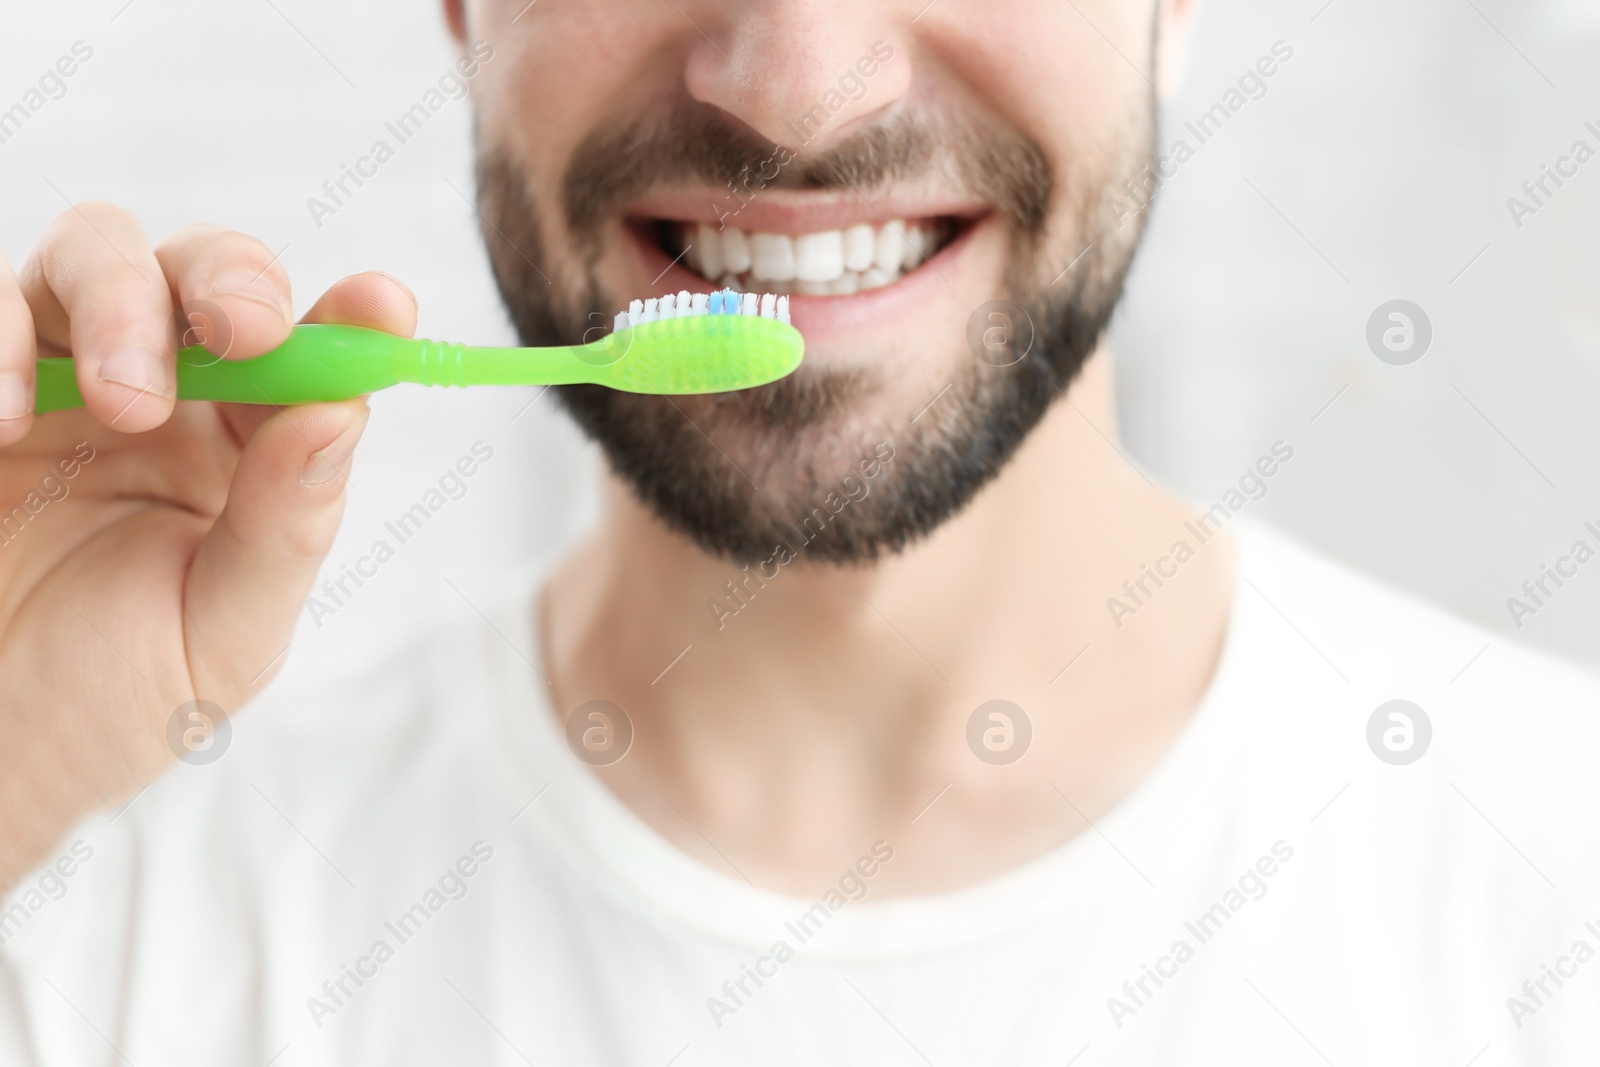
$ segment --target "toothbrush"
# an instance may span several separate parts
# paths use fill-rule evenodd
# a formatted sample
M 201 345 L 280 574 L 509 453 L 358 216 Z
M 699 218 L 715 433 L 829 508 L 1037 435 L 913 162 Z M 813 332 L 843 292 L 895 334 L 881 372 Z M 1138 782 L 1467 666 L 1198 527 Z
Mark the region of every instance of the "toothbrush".
M 371 393 L 402 382 L 444 386 L 594 384 L 628 392 L 670 395 L 724 392 L 763 385 L 790 374 L 803 360 L 804 340 L 789 322 L 788 297 L 726 290 L 705 294 L 680 293 L 633 303 L 616 315 L 612 333 L 585 345 L 542 348 L 485 348 L 398 337 L 362 327 L 311 324 L 295 326 L 285 344 L 255 359 L 225 361 L 198 344 L 177 352 L 177 398 L 277 406 L 341 400 Z M 72 358 L 42 358 L 37 361 L 36 413 L 82 406 Z

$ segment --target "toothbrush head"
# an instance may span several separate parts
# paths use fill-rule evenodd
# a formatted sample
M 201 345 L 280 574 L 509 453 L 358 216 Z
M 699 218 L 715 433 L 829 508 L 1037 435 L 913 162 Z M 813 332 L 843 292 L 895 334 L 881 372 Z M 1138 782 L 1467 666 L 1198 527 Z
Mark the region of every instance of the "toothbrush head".
M 739 292 L 729 289 L 707 294 L 680 293 L 656 299 L 633 301 L 628 310 L 616 314 L 614 333 L 580 349 L 580 357 L 596 368 L 596 383 L 621 391 L 665 395 L 714 393 L 750 388 L 774 381 L 793 372 L 803 360 L 804 340 L 789 321 L 788 296 Z

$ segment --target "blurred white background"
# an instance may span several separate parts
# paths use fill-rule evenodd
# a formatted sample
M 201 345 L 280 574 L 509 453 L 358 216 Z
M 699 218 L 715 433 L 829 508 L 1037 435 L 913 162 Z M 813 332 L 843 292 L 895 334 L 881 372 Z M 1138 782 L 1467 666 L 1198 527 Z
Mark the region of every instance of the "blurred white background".
M 1296 454 L 1251 513 L 1504 635 L 1600 664 L 1600 565 L 1585 569 L 1518 632 L 1505 602 L 1600 518 L 1600 442 L 1591 412 L 1600 396 L 1600 277 L 1593 245 L 1600 159 L 1588 165 L 1518 230 L 1504 202 L 1581 137 L 1600 148 L 1584 121 L 1600 121 L 1600 5 L 1591 0 L 1206 0 L 1185 91 L 1166 108 L 1163 150 L 1209 107 L 1279 40 L 1294 56 L 1164 188 L 1115 331 L 1126 447 L 1155 477 L 1210 503 L 1279 438 Z M 455 57 L 433 0 L 100 1 L 7 6 L 0 36 L 0 111 L 11 106 L 80 39 L 94 57 L 0 149 L 0 249 L 18 265 L 47 221 L 80 199 L 105 199 L 133 209 L 154 237 L 203 220 L 253 233 L 279 251 L 297 290 L 297 312 L 337 276 L 374 267 L 403 278 L 421 297 L 421 335 L 487 344 L 513 341 L 486 267 L 470 202 L 469 105 L 452 102 L 337 214 L 316 225 L 306 203 L 436 82 Z M 405 389 L 381 394 L 354 473 L 347 521 L 326 571 L 337 574 L 480 439 L 494 447 L 494 459 L 333 618 L 303 620 L 287 674 L 300 684 L 369 663 L 408 629 L 487 597 L 512 569 L 549 557 L 593 519 L 595 457 L 546 396 L 529 406 L 535 390 L 428 392 Z M 1373 309 L 1396 297 L 1417 302 L 1433 320 L 1433 348 L 1413 366 L 1387 366 L 1368 351 L 1364 332 Z

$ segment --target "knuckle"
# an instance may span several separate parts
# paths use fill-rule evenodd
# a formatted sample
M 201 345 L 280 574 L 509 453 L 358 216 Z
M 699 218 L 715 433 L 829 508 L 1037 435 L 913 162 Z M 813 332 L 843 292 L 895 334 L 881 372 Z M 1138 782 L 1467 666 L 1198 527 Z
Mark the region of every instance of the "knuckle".
M 103 228 L 132 229 L 136 230 L 140 227 L 130 212 L 116 205 L 104 201 L 92 200 L 77 204 L 63 215 L 73 219 L 80 228 L 84 226 L 97 226 Z
M 123 209 L 101 201 L 88 201 L 74 206 L 56 216 L 47 224 L 36 245 L 30 258 L 37 261 L 48 279 L 74 279 L 99 263 L 111 261 L 123 262 L 126 256 L 118 247 L 118 242 L 142 237 L 142 229 L 132 215 Z
M 208 253 L 219 245 L 224 245 L 234 238 L 234 230 L 226 230 L 214 222 L 190 222 L 189 226 L 173 231 L 157 248 L 157 254 L 180 254 L 185 257 Z
M 230 269 L 248 269 L 259 272 L 280 283 L 284 280 L 282 268 L 265 242 L 254 236 L 208 223 L 201 223 L 186 227 L 170 236 L 157 250 L 158 257 L 172 271 L 188 273 L 192 280 Z
M 223 232 L 220 227 L 210 223 L 195 223 L 183 227 L 171 233 L 155 247 L 158 258 L 164 258 L 171 255 L 184 255 L 203 248 L 219 233 Z
M 232 254 L 280 286 L 286 286 L 287 277 L 281 263 L 264 241 L 252 235 L 229 231 L 233 243 Z

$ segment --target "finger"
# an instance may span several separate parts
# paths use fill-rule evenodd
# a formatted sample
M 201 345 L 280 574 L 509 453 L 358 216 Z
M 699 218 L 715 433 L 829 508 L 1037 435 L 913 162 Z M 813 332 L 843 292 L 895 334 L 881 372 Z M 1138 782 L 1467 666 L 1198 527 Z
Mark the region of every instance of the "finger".
M 23 297 L 19 283 L 4 255 L 0 253 L 0 445 L 12 444 L 26 436 L 32 424 L 34 401 L 36 351 L 32 315 Z
M 292 325 L 291 296 L 287 274 L 267 247 L 254 237 L 205 224 L 179 230 L 160 244 L 154 253 L 167 279 L 174 305 L 178 308 L 180 345 L 202 344 L 219 358 L 243 359 L 261 355 L 283 343 Z
M 368 418 L 363 400 L 287 408 L 271 415 L 252 436 L 240 457 L 223 511 L 199 547 L 189 571 L 185 594 L 185 633 L 197 694 L 236 708 L 276 673 L 309 588 L 334 538 L 343 511 L 345 484 L 354 449 Z
M 32 309 L 38 336 L 48 344 L 69 350 L 76 363 L 77 380 L 88 410 L 102 423 L 124 432 L 148 430 L 169 418 L 175 402 L 174 357 L 170 342 L 172 310 L 168 286 L 139 224 L 124 211 L 106 204 L 88 203 L 73 208 L 52 221 L 22 271 L 22 293 Z
M 389 275 L 379 272 L 368 272 L 344 278 L 329 288 L 303 318 L 306 323 L 330 323 L 361 326 L 410 337 L 416 329 L 417 309 L 415 297 L 405 285 Z M 254 431 L 273 415 L 273 409 L 254 405 L 226 405 L 222 414 L 240 442 L 249 440 Z
M 363 326 L 402 336 L 410 336 L 416 331 L 417 303 L 410 289 L 393 276 L 378 271 L 370 271 L 342 279 L 326 291 L 302 320 L 309 323 L 334 323 Z

